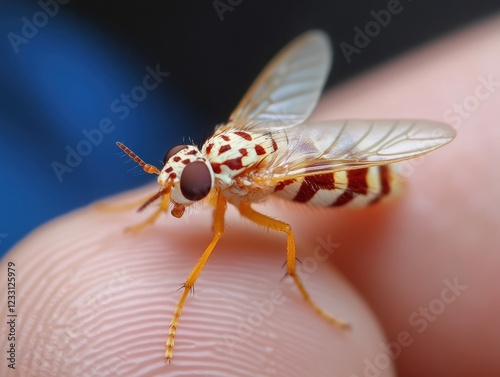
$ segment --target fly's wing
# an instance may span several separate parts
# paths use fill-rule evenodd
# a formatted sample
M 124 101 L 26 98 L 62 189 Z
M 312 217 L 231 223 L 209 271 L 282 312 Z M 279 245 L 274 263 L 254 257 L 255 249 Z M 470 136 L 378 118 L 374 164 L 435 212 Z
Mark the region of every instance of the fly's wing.
M 258 77 L 231 115 L 227 124 L 220 127 L 218 131 L 235 128 L 254 131 L 268 129 L 270 120 L 276 129 L 292 126 L 303 122 L 316 106 L 331 65 L 332 54 L 328 37 L 325 33 L 318 31 L 312 31 L 302 35 L 290 43 L 269 63 Z
M 295 177 L 312 175 L 377 166 L 396 162 L 420 156 L 438 148 L 450 142 L 455 137 L 455 131 L 449 125 L 437 122 L 424 120 L 339 120 L 314 124 L 303 124 L 287 129 L 275 131 L 270 134 L 279 146 L 267 165 L 264 173 L 259 174 L 256 180 L 278 181 Z

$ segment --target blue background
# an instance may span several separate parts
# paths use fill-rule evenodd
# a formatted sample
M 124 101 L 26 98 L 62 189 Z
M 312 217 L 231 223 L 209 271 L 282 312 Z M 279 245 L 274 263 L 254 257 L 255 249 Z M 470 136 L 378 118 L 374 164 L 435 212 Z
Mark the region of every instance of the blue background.
M 184 136 L 196 134 L 190 125 L 201 123 L 196 110 L 188 107 L 173 86 L 169 76 L 153 90 L 122 120 L 123 113 L 112 112 L 111 103 L 141 84 L 148 65 L 154 69 L 159 62 L 140 58 L 140 54 L 131 56 L 118 42 L 75 15 L 67 12 L 50 19 L 26 44 L 19 44 L 17 54 L 7 38 L 3 39 L 0 66 L 0 152 L 1 189 L 0 196 L 0 246 L 3 252 L 36 226 L 56 216 L 111 194 L 154 181 L 156 177 L 143 172 L 114 145 L 116 141 L 122 141 L 146 161 L 160 167 L 165 153 L 169 147 L 182 141 Z M 116 128 L 110 133 L 104 134 L 101 142 L 70 172 L 63 173 L 59 179 L 52 166 L 54 160 L 66 165 L 67 146 L 76 149 L 79 143 L 86 138 L 81 131 L 98 128 L 102 118 L 110 118 Z M 30 19 L 40 9 L 36 6 L 11 8 L 0 15 L 1 35 L 5 37 L 10 30 L 21 36 L 22 16 Z

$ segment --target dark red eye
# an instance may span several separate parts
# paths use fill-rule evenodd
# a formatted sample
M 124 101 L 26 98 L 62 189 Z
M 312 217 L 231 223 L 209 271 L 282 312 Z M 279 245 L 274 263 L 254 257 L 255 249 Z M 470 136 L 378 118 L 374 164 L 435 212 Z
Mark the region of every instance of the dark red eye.
M 165 154 L 163 162 L 164 164 L 165 165 L 170 158 L 181 150 L 187 147 L 187 145 L 178 145 L 173 147 Z
M 208 195 L 212 187 L 212 181 L 209 169 L 205 163 L 200 161 L 195 161 L 188 164 L 183 170 L 180 180 L 180 188 L 182 193 L 185 198 L 191 201 L 198 201 Z

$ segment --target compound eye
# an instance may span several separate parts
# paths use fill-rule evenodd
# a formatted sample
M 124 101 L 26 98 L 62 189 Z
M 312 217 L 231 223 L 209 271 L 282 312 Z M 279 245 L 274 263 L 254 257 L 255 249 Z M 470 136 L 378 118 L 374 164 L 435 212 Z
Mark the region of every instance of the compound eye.
M 203 199 L 209 193 L 212 188 L 212 178 L 209 170 L 206 164 L 200 161 L 195 161 L 188 164 L 183 170 L 180 180 L 180 187 L 182 195 L 187 199 L 191 201 L 197 201 Z
M 178 145 L 173 147 L 165 154 L 163 162 L 164 164 L 165 165 L 170 158 L 183 149 L 187 147 L 187 145 Z

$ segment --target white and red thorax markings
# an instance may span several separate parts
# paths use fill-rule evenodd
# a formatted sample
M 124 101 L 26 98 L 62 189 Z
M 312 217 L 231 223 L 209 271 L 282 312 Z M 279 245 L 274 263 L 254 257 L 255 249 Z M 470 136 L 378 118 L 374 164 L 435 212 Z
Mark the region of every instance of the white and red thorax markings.
M 248 178 L 257 172 L 261 169 L 265 169 L 268 162 L 272 155 L 278 148 L 277 144 L 270 134 L 266 134 L 235 130 L 231 130 L 215 134 L 205 142 L 202 148 L 202 154 L 207 157 L 214 174 L 215 180 L 215 184 L 222 192 L 230 202 L 236 203 L 245 198 L 246 200 L 257 201 L 264 196 L 272 192 L 273 187 L 255 187 Z
M 233 183 L 234 178 L 251 169 L 259 168 L 257 165 L 264 166 L 269 156 L 277 150 L 278 146 L 270 134 L 255 133 L 251 132 L 234 130 L 216 134 L 205 142 L 202 148 L 202 152 L 209 160 L 212 168 L 217 180 L 222 184 L 221 188 L 225 188 Z

